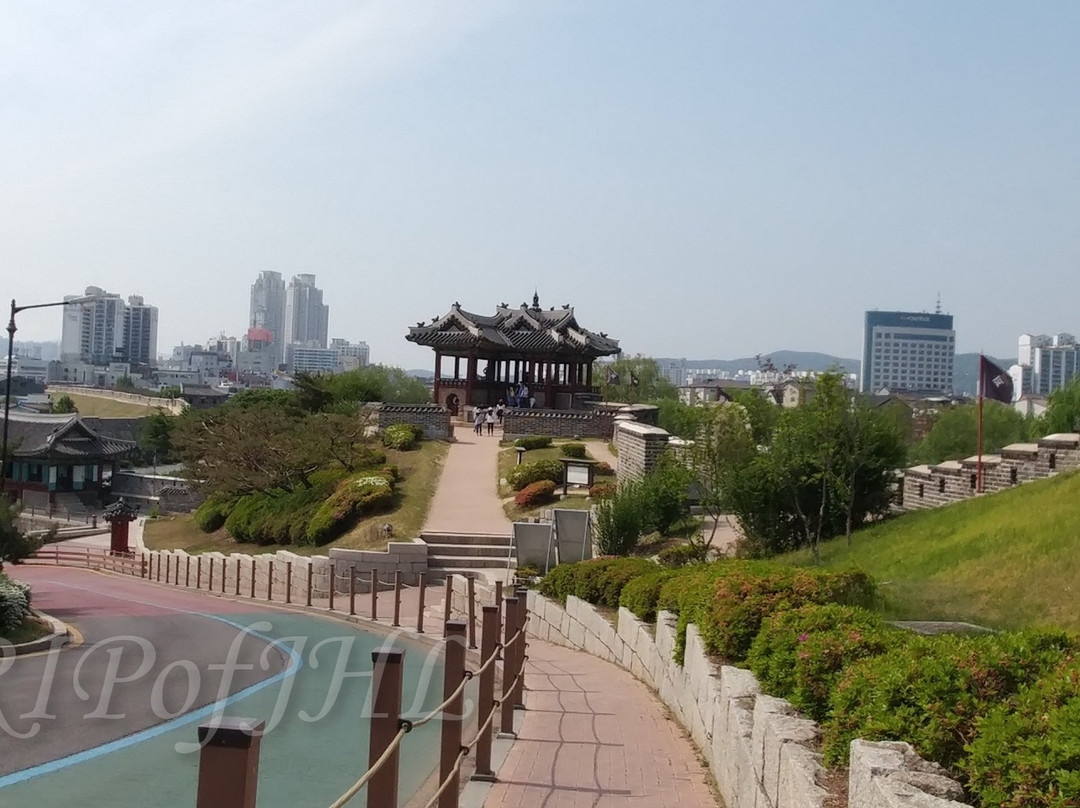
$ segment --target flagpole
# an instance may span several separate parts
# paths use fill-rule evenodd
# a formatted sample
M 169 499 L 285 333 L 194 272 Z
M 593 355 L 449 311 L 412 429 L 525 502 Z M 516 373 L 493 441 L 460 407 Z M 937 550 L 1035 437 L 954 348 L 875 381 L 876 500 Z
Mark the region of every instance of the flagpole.
M 979 366 L 978 397 L 978 416 L 977 439 L 978 446 L 977 465 L 977 493 L 983 493 L 983 464 L 982 459 L 983 437 L 983 404 L 984 392 L 983 388 L 984 368 L 985 357 L 980 352 Z

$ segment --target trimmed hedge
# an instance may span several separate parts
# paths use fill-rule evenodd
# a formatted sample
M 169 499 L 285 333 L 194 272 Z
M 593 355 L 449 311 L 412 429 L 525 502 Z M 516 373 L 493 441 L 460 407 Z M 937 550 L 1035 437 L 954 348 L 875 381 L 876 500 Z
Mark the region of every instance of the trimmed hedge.
M 652 561 L 640 558 L 601 558 L 570 564 L 558 565 L 541 580 L 539 588 L 541 594 L 564 602 L 569 594 L 593 604 L 613 609 L 618 607 L 622 590 L 632 580 L 658 568 Z
M 597 483 L 589 488 L 589 496 L 594 499 L 608 498 L 614 496 L 617 490 L 617 486 L 613 483 Z
M 17 628 L 30 613 L 30 588 L 27 584 L 10 579 L 7 575 L 0 573 L 0 632 L 6 632 Z
M 707 545 L 701 544 L 683 544 L 666 548 L 658 554 L 657 559 L 661 565 L 670 569 L 680 568 L 692 564 L 705 562 L 708 551 Z
M 546 448 L 552 446 L 552 438 L 548 436 L 527 436 L 516 439 L 514 445 L 530 450 Z
M 627 608 L 640 619 L 647 622 L 655 622 L 660 593 L 661 589 L 665 583 L 679 573 L 672 569 L 659 569 L 647 573 L 631 580 L 622 589 L 619 600 L 619 606 Z
M 554 501 L 556 488 L 555 483 L 549 480 L 541 480 L 528 485 L 517 493 L 514 498 L 515 505 L 519 508 L 526 509 Z
M 615 472 L 611 465 L 605 461 L 601 461 L 594 466 L 594 476 L 613 476 Z
M 1077 729 L 1080 725 L 1080 663 L 1071 661 L 1022 691 L 1011 701 L 992 707 L 978 725 L 978 733 L 968 748 L 969 754 L 959 765 L 967 780 L 967 787 L 984 805 L 1005 808 L 1051 808 L 1080 805 L 1080 746 Z
M 193 521 L 199 530 L 209 533 L 217 530 L 224 526 L 228 516 L 235 504 L 235 499 L 223 497 L 215 494 L 207 498 L 194 512 Z
M 562 456 L 580 459 L 586 458 L 587 454 L 585 443 L 572 442 L 561 445 Z
M 417 425 L 408 423 L 398 423 L 386 427 L 382 432 L 380 437 L 384 446 L 403 451 L 410 450 L 416 447 L 425 434 L 423 428 Z
M 819 722 L 827 717 L 831 692 L 844 670 L 859 659 L 879 655 L 905 642 L 911 635 L 886 626 L 880 616 L 865 609 L 834 604 L 813 604 L 790 611 L 779 612 L 766 619 L 751 646 L 747 659 L 749 666 L 767 693 L 787 699 L 797 708 Z
M 549 480 L 557 485 L 563 481 L 563 464 L 556 459 L 531 461 L 514 466 L 506 475 L 507 482 L 513 490 L 518 491 L 535 482 L 543 480 Z
M 831 716 L 823 725 L 825 758 L 828 763 L 846 763 L 851 739 L 907 741 L 922 757 L 953 768 L 963 759 L 965 746 L 976 736 L 982 716 L 1036 682 L 1076 650 L 1077 640 L 1061 632 L 1031 632 L 972 637 L 949 636 L 916 637 L 884 654 L 855 663 L 842 676 L 831 696 Z
M 374 473 L 368 472 L 342 480 L 334 493 L 322 503 L 307 526 L 306 537 L 310 543 L 320 545 L 332 540 L 343 533 L 361 516 L 379 512 L 389 507 L 393 503 L 394 483 L 391 473 Z

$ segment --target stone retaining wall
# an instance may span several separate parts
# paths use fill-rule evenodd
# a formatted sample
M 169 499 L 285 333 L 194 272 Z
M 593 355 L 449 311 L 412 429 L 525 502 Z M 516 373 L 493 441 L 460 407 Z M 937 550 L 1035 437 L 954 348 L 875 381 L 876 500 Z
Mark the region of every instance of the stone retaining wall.
M 189 405 L 184 400 L 176 398 L 166 398 L 147 396 L 121 391 L 49 383 L 46 388 L 46 392 L 49 396 L 66 394 L 108 399 L 164 410 L 174 415 L 180 415 Z
M 1035 443 L 1014 444 L 1006 447 L 998 454 L 983 456 L 983 492 L 990 493 L 1080 467 L 1080 434 L 1066 433 L 1047 436 Z M 978 458 L 973 457 L 958 461 L 946 461 L 940 464 L 916 466 L 905 470 L 903 486 L 903 510 L 913 510 L 937 507 L 964 500 L 977 495 Z
M 382 430 L 389 426 L 400 423 L 408 423 L 424 428 L 425 438 L 447 440 L 452 437 L 451 415 L 448 409 L 438 404 L 414 405 L 382 403 L 375 405 L 378 428 Z
M 654 631 L 625 608 L 620 608 L 616 628 L 591 605 L 570 595 L 565 608 L 530 590 L 528 634 L 540 639 L 589 653 L 624 668 L 654 689 L 689 733 L 706 760 L 728 808 L 823 808 L 826 804 L 821 757 L 815 750 L 819 729 L 816 723 L 801 717 L 788 702 L 762 694 L 754 676 L 747 670 L 715 665 L 707 656 L 695 625 L 688 626 L 684 665 L 675 663 L 676 617 L 661 611 Z M 957 808 L 962 792 L 958 784 L 946 777 L 940 767 L 919 759 L 908 744 L 854 741 L 849 776 L 849 808 Z
M 615 413 L 590 410 L 524 409 L 512 408 L 505 411 L 503 423 L 504 436 L 507 440 L 525 436 L 546 436 L 567 438 L 578 437 L 596 437 L 607 438 L 611 436 Z

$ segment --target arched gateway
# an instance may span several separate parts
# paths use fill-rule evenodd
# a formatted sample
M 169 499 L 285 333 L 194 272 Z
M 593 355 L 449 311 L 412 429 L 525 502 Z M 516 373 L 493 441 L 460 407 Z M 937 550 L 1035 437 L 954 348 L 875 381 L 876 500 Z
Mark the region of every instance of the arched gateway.
M 534 294 L 531 308 L 524 303 L 515 310 L 501 303 L 493 317 L 466 313 L 456 301 L 445 315 L 410 328 L 406 340 L 435 350 L 434 401 L 444 406 L 493 406 L 501 400 L 507 403 L 523 383 L 527 386 L 532 407 L 555 409 L 575 409 L 599 399 L 599 387 L 593 387 L 593 363 L 596 358 L 620 353 L 618 341 L 582 328 L 576 321 L 573 307 L 540 309 L 538 296 Z M 453 376 L 444 378 L 443 359 L 453 357 Z

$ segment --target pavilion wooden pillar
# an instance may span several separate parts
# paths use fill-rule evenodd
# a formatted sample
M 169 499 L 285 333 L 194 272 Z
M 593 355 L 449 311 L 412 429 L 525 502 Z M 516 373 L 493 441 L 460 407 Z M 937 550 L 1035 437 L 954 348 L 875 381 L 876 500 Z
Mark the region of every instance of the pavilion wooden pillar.
M 476 374 L 477 362 L 475 355 L 470 354 L 467 360 L 465 396 L 465 404 L 473 405 L 473 386 Z
M 460 380 L 460 356 L 454 356 L 454 380 Z
M 435 352 L 435 367 L 434 372 L 433 395 L 434 403 L 439 404 L 442 353 L 437 350 Z
M 592 362 L 589 362 L 586 367 L 586 385 L 591 391 L 592 385 L 592 378 L 593 366 Z
M 545 367 L 545 407 L 549 409 L 555 409 L 553 385 L 553 378 L 555 367 L 555 363 L 549 360 L 544 363 Z

